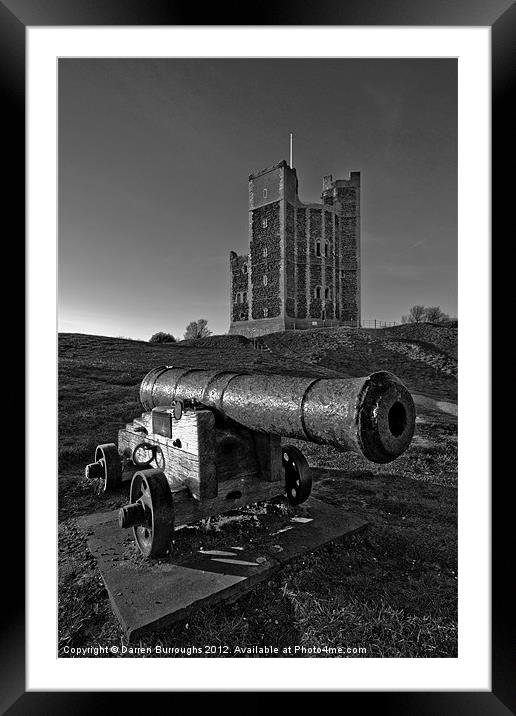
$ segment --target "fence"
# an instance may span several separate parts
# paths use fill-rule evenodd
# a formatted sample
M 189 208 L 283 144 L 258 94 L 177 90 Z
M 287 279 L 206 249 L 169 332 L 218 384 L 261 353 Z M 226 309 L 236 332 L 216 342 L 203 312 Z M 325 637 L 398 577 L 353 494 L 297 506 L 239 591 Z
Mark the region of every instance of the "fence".
M 374 319 L 366 320 L 361 320 L 361 327 L 366 328 L 381 328 L 394 326 L 399 325 L 397 321 L 385 321 Z
M 262 337 L 255 337 L 251 339 L 253 348 L 255 350 L 260 350 L 268 352 L 271 352 L 271 350 L 266 343 Z
M 297 326 L 295 320 L 291 330 L 304 330 L 316 328 L 342 327 L 359 328 L 383 328 L 398 325 L 397 321 L 386 321 L 375 319 L 362 320 L 359 324 L 355 321 L 342 321 L 326 319 L 314 319 L 308 326 L 306 321 Z
M 341 321 L 326 319 L 318 319 L 312 321 L 308 325 L 305 319 L 302 324 L 296 325 L 295 321 L 289 330 L 299 331 L 317 328 L 344 327 L 354 328 L 358 329 L 363 328 L 369 328 L 378 329 L 401 325 L 395 321 L 385 321 L 377 319 L 370 319 L 362 320 L 358 325 L 356 321 Z M 263 338 L 271 333 L 270 329 L 266 328 L 257 330 L 254 336 L 250 338 L 254 349 L 260 350 L 271 351 Z

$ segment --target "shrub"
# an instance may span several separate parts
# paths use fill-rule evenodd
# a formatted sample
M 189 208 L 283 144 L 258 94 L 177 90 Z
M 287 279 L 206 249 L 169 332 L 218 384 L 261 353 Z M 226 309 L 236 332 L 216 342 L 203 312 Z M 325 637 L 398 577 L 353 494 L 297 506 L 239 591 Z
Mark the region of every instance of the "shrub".
M 149 343 L 176 343 L 176 338 L 172 334 L 165 332 L 158 332 L 150 336 Z

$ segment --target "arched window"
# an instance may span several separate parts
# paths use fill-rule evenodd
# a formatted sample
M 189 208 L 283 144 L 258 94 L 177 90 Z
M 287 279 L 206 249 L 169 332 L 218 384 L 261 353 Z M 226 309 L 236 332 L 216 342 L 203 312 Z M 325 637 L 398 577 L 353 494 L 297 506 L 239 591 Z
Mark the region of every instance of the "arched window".
M 316 299 L 320 299 L 321 297 L 321 287 L 319 286 L 318 285 L 315 289 L 314 294 Z
M 267 198 L 268 191 L 267 188 L 264 188 L 263 191 L 263 198 Z
M 247 263 L 244 263 L 242 267 L 242 273 L 246 274 L 248 270 L 248 268 Z
M 264 318 L 267 318 L 269 313 L 268 308 L 264 308 L 263 310 L 263 314 Z
M 236 303 L 239 304 L 241 303 L 241 294 L 239 291 L 236 295 Z
M 329 255 L 329 242 L 327 241 L 325 241 L 324 252 L 325 257 L 328 257 Z
M 268 282 L 268 278 L 267 275 L 264 275 L 263 278 L 263 285 L 266 286 L 267 286 Z
M 263 256 L 265 259 L 268 255 L 268 251 L 267 247 L 264 247 L 263 250 Z
M 320 257 L 321 255 L 321 244 L 320 240 L 317 240 L 316 243 L 316 256 Z
M 262 219 L 262 228 L 267 228 L 268 224 L 268 218 L 266 217 Z
M 243 294 L 243 303 L 246 303 L 247 301 L 247 294 L 245 291 Z
M 330 299 L 331 297 L 330 290 L 327 286 L 325 289 L 324 296 L 325 294 L 325 299 Z

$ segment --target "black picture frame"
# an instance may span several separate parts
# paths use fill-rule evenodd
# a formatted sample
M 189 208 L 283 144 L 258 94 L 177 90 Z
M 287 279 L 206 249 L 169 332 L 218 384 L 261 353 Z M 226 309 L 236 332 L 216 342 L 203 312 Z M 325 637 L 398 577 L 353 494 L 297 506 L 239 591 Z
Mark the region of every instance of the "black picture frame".
M 25 32 L 28 26 L 131 25 L 319 25 L 490 26 L 492 33 L 492 190 L 493 234 L 501 243 L 503 226 L 509 226 L 508 212 L 512 204 L 509 196 L 510 184 L 503 181 L 501 169 L 513 144 L 514 128 L 509 125 L 513 51 L 515 42 L 516 6 L 509 0 L 459 0 L 363 0 L 354 4 L 338 0 L 298 3 L 290 1 L 259 6 L 260 18 L 248 16 L 245 4 L 215 4 L 202 9 L 202 23 L 197 22 L 201 8 L 168 0 L 105 0 L 96 3 L 85 0 L 0 0 L 0 84 L 2 92 L 5 147 L 9 156 L 4 205 L 16 220 L 11 231 L 11 244 L 23 248 L 25 229 Z M 511 637 L 512 607 L 508 581 L 512 565 L 504 547 L 510 544 L 509 502 L 505 499 L 504 482 L 493 480 L 492 553 L 493 580 L 492 605 L 492 692 L 346 692 L 339 695 L 347 709 L 359 697 L 361 706 L 398 714 L 506 714 L 515 708 L 516 700 Z M 16 715 L 75 713 L 80 714 L 112 707 L 119 694 L 100 692 L 25 692 L 25 674 L 24 543 L 19 510 L 10 510 L 11 534 L 18 534 L 15 546 L 10 545 L 4 548 L 4 594 L 9 598 L 1 614 L 1 682 L 0 712 Z M 12 483 L 14 505 L 24 505 L 24 485 L 20 475 Z M 131 693 L 132 708 L 142 708 L 149 695 Z M 493 455 L 504 438 L 493 435 Z

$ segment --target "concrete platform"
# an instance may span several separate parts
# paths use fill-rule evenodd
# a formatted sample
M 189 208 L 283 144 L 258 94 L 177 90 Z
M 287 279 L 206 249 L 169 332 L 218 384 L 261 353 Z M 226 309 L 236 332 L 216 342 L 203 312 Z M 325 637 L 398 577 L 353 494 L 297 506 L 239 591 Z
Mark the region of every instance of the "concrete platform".
M 258 583 L 268 578 L 285 564 L 302 554 L 316 550 L 326 544 L 362 530 L 368 525 L 364 520 L 333 506 L 311 498 L 296 511 L 296 516 L 285 516 L 282 524 L 276 524 L 268 531 L 266 520 L 262 528 L 260 546 L 254 546 L 251 539 L 247 544 L 235 545 L 235 538 L 228 535 L 228 544 L 221 547 L 220 540 L 224 533 L 218 532 L 217 548 L 210 549 L 208 533 L 203 548 L 186 555 L 173 553 L 162 560 L 145 560 L 137 551 L 131 530 L 119 529 L 116 511 L 91 515 L 78 519 L 78 525 L 86 534 L 89 548 L 96 560 L 106 586 L 115 613 L 129 640 L 135 640 L 146 632 L 157 631 L 187 617 L 201 607 L 221 601 L 233 601 Z

